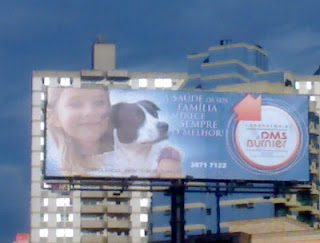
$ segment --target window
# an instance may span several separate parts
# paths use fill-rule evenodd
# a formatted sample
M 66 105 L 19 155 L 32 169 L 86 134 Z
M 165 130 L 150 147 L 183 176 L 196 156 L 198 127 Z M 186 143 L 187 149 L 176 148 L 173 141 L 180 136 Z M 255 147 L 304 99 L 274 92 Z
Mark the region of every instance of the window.
M 44 222 L 48 222 L 48 214 L 41 214 L 41 221 Z
M 44 144 L 44 137 L 41 137 L 40 140 L 40 145 L 43 146 Z
M 48 206 L 48 201 L 49 203 L 48 199 L 49 200 L 48 198 L 44 198 L 43 201 L 43 206 L 46 206 L 44 207 Z
M 143 88 L 147 87 L 148 83 L 148 80 L 146 79 L 139 79 L 139 87 Z
M 59 222 L 65 221 L 72 222 L 73 220 L 73 214 L 56 214 L 56 221 Z
M 41 238 L 44 237 L 48 237 L 48 229 L 40 229 L 39 232 L 39 234 Z
M 71 202 L 70 198 L 57 198 L 56 201 L 56 206 L 58 207 L 71 206 Z
M 41 161 L 44 160 L 44 153 L 42 151 L 40 154 L 40 159 Z
M 73 237 L 73 229 L 57 229 L 56 232 L 56 237 Z
M 159 88 L 162 87 L 162 79 L 155 79 L 155 87 Z
M 300 83 L 299 82 L 295 82 L 295 89 L 299 90 L 300 88 Z
M 56 237 L 64 237 L 65 230 L 63 229 L 57 229 L 56 232 Z
M 56 220 L 57 222 L 61 222 L 62 220 L 62 215 L 60 214 L 56 214 Z
M 68 214 L 67 217 L 67 221 L 72 222 L 73 220 L 73 214 Z
M 148 215 L 146 214 L 140 214 L 140 222 L 148 222 Z
M 158 88 L 168 88 L 172 87 L 172 79 L 168 78 L 163 78 L 165 79 L 155 79 L 155 87 Z
M 163 79 L 163 86 L 164 88 L 168 88 L 172 87 L 172 79 L 166 78 L 168 79 Z
M 40 129 L 43 130 L 44 130 L 45 126 L 44 122 L 41 122 L 40 125 Z
M 82 204 L 87 205 L 98 205 L 103 203 L 103 199 L 102 199 L 87 198 L 83 199 L 82 200 Z
M 44 77 L 43 80 L 43 84 L 47 86 L 50 85 L 50 78 L 48 77 Z
M 312 88 L 312 82 L 311 81 L 307 81 L 306 84 L 306 88 L 309 90 L 313 89 Z
M 47 189 L 52 187 L 48 184 L 46 183 L 43 183 L 43 188 L 46 188 Z
M 292 86 L 292 81 L 291 81 L 287 79 L 285 82 L 285 86 Z
M 65 229 L 65 237 L 73 237 L 73 229 Z
M 44 102 L 45 98 L 45 94 L 43 93 L 41 93 L 41 100 L 43 100 Z
M 143 207 L 147 207 L 148 205 L 149 200 L 147 198 L 144 198 L 140 199 L 140 206 Z
M 60 85 L 65 86 L 70 86 L 72 83 L 71 79 L 68 77 L 61 77 L 60 80 Z
M 207 208 L 206 210 L 206 214 L 209 215 L 211 215 L 211 208 Z
M 146 231 L 144 229 L 140 229 L 140 237 L 145 237 L 146 235 Z

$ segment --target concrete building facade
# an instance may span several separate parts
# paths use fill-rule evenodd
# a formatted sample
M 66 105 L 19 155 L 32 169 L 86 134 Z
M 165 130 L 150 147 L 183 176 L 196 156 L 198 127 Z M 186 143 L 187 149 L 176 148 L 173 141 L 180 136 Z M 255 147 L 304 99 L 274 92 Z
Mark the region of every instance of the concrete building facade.
M 316 101 L 320 101 L 318 95 L 320 91 L 318 85 L 320 75 L 306 76 L 293 75 L 290 71 L 269 71 L 268 66 L 268 56 L 261 46 L 242 43 L 232 44 L 221 41 L 221 45 L 211 47 L 205 52 L 192 54 L 187 56 L 188 64 L 188 78 L 181 88 L 189 90 L 202 90 L 218 92 L 242 92 L 288 94 L 310 94 L 309 117 L 309 137 L 310 181 L 304 184 L 287 186 L 297 188 L 297 193 L 267 194 L 244 194 L 230 193 L 222 197 L 220 202 L 221 210 L 221 223 L 222 231 L 229 231 L 226 223 L 231 221 L 262 219 L 286 216 L 309 225 L 315 229 L 319 229 L 319 115 Z M 217 229 L 216 216 L 216 198 L 214 194 L 206 193 L 199 194 L 191 193 L 186 195 L 185 205 L 186 209 L 185 215 L 186 221 L 186 236 L 200 234 L 215 233 Z M 168 224 L 170 217 L 170 208 L 163 205 L 170 205 L 170 197 L 158 193 L 153 195 L 154 199 L 153 216 L 157 220 L 153 225 L 153 240 L 170 239 L 170 228 Z M 248 184 L 244 183 L 237 185 L 245 188 Z
M 150 192 L 118 192 L 93 190 L 87 191 L 74 190 L 70 191 L 64 186 L 56 187 L 45 181 L 43 176 L 46 140 L 45 122 L 46 104 L 47 100 L 46 91 L 48 87 L 80 87 L 84 85 L 89 86 L 97 82 L 111 87 L 123 88 L 166 89 L 178 89 L 186 78 L 186 74 L 180 73 L 136 73 L 115 69 L 115 44 L 98 42 L 93 45 L 93 69 L 72 72 L 58 71 L 34 71 L 32 81 L 32 140 L 31 163 L 31 227 L 30 242 L 115 242 L 119 243 L 124 242 L 140 243 L 148 241 L 148 213 L 150 206 Z
M 268 71 L 268 54 L 258 45 L 223 43 L 219 46 L 213 46 L 204 52 L 188 55 L 188 73 L 132 72 L 116 69 L 115 60 L 116 54 L 115 45 L 98 41 L 94 45 L 92 70 L 84 70 L 72 72 L 58 71 L 34 71 L 32 82 L 32 146 L 31 163 L 32 167 L 31 188 L 31 242 L 145 242 L 153 240 L 170 239 L 170 197 L 163 193 L 153 193 L 152 198 L 150 192 L 105 192 L 93 189 L 89 191 L 71 191 L 53 188 L 43 180 L 43 166 L 45 155 L 45 111 L 47 87 L 68 86 L 79 87 L 97 82 L 111 87 L 135 89 L 168 89 L 201 90 L 221 92 L 253 92 L 291 94 L 303 93 L 311 95 L 310 112 L 310 182 L 296 186 L 299 192 L 295 194 L 229 194 L 221 197 L 221 226 L 225 232 L 231 228 L 226 224 L 231 221 L 281 217 L 286 217 L 303 222 L 314 228 L 319 228 L 319 147 L 318 143 L 319 131 L 319 117 L 317 112 L 320 108 L 316 106 L 320 92 L 320 78 L 316 76 L 299 76 L 287 71 Z M 209 193 L 185 193 L 185 230 L 187 235 L 215 233 L 217 228 L 216 217 L 216 197 Z

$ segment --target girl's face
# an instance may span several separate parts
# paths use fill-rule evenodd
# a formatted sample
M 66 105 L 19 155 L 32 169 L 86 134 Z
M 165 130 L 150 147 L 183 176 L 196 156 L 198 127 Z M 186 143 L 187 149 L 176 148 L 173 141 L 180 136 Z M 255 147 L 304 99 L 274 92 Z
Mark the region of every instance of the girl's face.
M 57 121 L 56 125 L 60 127 L 70 136 L 80 143 L 84 143 L 97 142 L 108 129 L 110 106 L 109 99 L 105 90 L 101 89 L 66 89 L 61 92 L 60 98 L 56 106 Z

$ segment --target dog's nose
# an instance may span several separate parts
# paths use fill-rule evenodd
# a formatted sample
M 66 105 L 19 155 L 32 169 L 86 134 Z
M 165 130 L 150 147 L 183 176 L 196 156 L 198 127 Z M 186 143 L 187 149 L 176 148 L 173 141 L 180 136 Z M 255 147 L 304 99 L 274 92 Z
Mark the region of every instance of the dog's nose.
M 165 122 L 158 122 L 157 124 L 157 128 L 162 132 L 167 132 L 169 127 L 169 125 Z

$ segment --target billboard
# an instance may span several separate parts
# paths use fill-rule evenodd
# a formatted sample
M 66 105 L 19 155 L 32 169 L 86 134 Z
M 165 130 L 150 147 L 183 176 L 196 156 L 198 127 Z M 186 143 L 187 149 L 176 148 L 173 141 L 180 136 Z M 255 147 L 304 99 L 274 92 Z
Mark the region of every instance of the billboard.
M 145 178 L 186 178 L 217 180 L 260 180 L 283 181 L 295 180 L 304 181 L 309 179 L 308 138 L 308 97 L 301 95 L 288 95 L 229 93 L 197 92 L 161 90 L 125 90 L 115 89 L 107 90 L 101 87 L 93 88 L 48 88 L 46 120 L 46 142 L 45 175 L 52 177 L 66 177 L 70 176 L 124 178 L 132 177 Z

